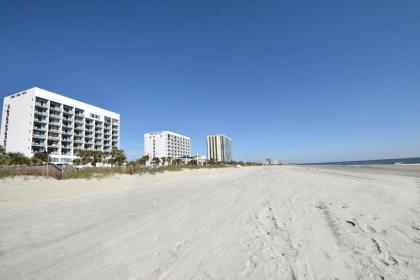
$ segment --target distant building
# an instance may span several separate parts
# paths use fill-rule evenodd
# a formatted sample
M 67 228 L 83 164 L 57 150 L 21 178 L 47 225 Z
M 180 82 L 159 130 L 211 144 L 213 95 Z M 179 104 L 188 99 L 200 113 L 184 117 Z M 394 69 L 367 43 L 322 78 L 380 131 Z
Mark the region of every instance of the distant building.
M 180 158 L 183 164 L 188 164 L 192 161 L 195 160 L 198 166 L 199 165 L 204 165 L 206 163 L 207 159 L 207 157 L 205 156 L 201 156 L 197 155 L 195 156 L 185 156 Z
M 227 162 L 232 160 L 232 156 L 231 145 L 232 141 L 231 138 L 227 137 L 226 135 L 220 134 L 215 134 L 207 136 L 207 159 L 210 160 L 218 161 Z
M 272 159 L 268 158 L 262 163 L 265 165 L 280 165 L 282 164 L 281 161 L 280 161 L 276 159 Z
M 161 158 L 164 157 L 169 157 L 173 159 L 183 157 L 187 157 L 191 156 L 191 141 L 189 137 L 172 132 L 168 131 L 163 131 L 159 132 L 152 132 L 144 134 L 144 154 L 149 155 L 150 159 L 157 157 Z
M 4 145 L 7 152 L 19 152 L 31 158 L 35 152 L 48 152 L 51 162 L 60 163 L 71 162 L 76 157 L 76 150 L 81 149 L 100 151 L 110 153 L 113 147 L 119 148 L 120 142 L 120 115 L 116 113 L 45 90 L 35 87 L 5 97 L 3 103 L 3 109 L 0 138 L 0 145 Z

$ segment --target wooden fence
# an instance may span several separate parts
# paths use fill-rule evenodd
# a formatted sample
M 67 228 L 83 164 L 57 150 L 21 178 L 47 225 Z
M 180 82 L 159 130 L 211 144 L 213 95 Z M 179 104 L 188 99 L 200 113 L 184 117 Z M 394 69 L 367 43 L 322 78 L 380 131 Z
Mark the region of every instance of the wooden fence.
M 59 165 L 51 164 L 45 164 L 23 165 L 0 165 L 0 177 L 27 176 L 35 176 L 52 177 L 58 179 L 64 178 L 64 175 L 70 172 L 74 172 L 74 168 L 69 165 Z

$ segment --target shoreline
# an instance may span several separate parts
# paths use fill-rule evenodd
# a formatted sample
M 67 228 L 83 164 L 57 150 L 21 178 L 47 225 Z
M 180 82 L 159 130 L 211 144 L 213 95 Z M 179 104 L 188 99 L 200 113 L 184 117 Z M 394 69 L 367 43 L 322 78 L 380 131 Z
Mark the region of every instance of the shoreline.
M 406 176 L 415 177 L 420 177 L 420 164 L 380 164 L 358 165 L 335 165 L 309 165 L 306 167 L 313 167 L 323 169 L 337 170 L 344 171 L 351 171 L 367 173 L 372 173 L 394 175 Z

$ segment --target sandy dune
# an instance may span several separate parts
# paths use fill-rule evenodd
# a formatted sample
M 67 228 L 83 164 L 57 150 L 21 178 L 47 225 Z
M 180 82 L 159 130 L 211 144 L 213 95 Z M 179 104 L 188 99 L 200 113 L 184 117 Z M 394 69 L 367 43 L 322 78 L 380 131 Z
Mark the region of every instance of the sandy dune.
M 122 176 L 99 180 L 73 180 L 69 181 L 8 179 L 0 182 L 0 279 L 420 279 L 420 178 L 415 176 L 389 175 L 375 171 L 337 170 L 324 168 L 286 166 L 188 171 L 158 175 Z

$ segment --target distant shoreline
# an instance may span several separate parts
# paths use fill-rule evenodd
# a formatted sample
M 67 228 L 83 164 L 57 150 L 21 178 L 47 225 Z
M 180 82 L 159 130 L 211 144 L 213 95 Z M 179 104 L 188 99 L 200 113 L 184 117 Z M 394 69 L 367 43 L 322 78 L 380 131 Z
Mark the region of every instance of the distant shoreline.
M 307 167 L 311 167 L 331 170 L 338 171 L 349 171 L 361 173 L 374 173 L 391 175 L 395 175 L 415 177 L 420 177 L 420 164 L 374 164 L 354 165 L 324 164 L 318 165 L 312 164 L 314 165 L 304 165 Z
M 336 165 L 349 166 L 382 165 L 407 165 L 420 164 L 420 157 L 412 157 L 410 158 L 399 158 L 383 159 L 367 160 L 351 161 L 329 162 L 310 163 L 302 164 L 303 165 Z

